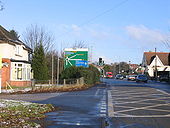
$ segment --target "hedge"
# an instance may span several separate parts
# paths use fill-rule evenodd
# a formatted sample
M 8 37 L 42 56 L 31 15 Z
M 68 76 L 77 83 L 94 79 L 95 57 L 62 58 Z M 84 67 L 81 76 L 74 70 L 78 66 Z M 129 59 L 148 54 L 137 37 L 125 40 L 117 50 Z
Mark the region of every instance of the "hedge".
M 85 83 L 86 84 L 96 84 L 94 83 L 99 82 L 100 78 L 100 73 L 97 68 L 91 65 L 90 64 L 88 68 L 82 67 L 77 67 L 73 66 L 69 68 L 67 68 L 60 74 L 60 78 L 63 79 L 76 79 L 82 77 L 84 77 Z

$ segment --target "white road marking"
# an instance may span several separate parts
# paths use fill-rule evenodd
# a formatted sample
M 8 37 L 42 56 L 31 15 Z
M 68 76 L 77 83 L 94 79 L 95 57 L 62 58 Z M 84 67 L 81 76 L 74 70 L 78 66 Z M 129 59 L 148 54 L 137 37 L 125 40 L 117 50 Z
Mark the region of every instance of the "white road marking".
M 155 101 L 153 100 L 160 101 L 158 100 L 163 101 L 160 99 L 165 99 L 166 98 L 166 99 L 170 98 L 170 97 L 160 97 L 161 98 L 157 98 L 153 99 L 155 98 L 151 99 L 147 99 L 135 101 L 123 102 L 118 102 L 115 104 L 124 104 L 133 103 L 137 103 L 147 101 Z
M 106 90 L 103 90 L 103 97 L 101 98 L 100 105 L 100 115 L 101 117 L 105 117 L 107 112 L 107 110 L 106 105 L 107 107 L 106 102 Z M 96 94 L 98 93 L 97 91 Z
M 164 94 L 147 94 L 149 95 L 144 95 L 140 96 L 142 95 L 132 96 L 125 96 L 127 97 L 117 98 L 115 97 L 113 98 L 117 100 L 122 99 L 126 99 L 139 98 L 137 97 L 142 98 L 146 98 L 144 97 L 148 98 L 146 97 L 151 96 L 152 97 L 153 95 L 153 99 L 155 95 L 164 96 Z M 119 96 L 121 96 L 120 94 Z
M 100 114 L 100 117 L 105 117 L 107 115 L 105 114 Z
M 112 90 L 108 91 L 108 95 L 111 95 L 112 103 L 112 107 L 114 104 L 117 108 L 121 107 L 122 110 L 114 111 L 112 108 L 113 112 L 112 116 L 117 117 L 151 117 L 149 118 L 156 117 L 170 117 L 170 109 L 168 109 L 168 107 L 170 108 L 170 94 L 164 91 L 158 89 L 144 88 L 146 89 L 139 88 L 135 88 L 131 87 L 126 90 L 131 89 L 131 91 L 126 91 L 125 88 L 121 87 L 113 87 L 114 91 Z M 137 110 L 141 110 L 145 111 L 146 110 L 150 111 L 163 112 L 165 113 L 159 114 L 154 113 L 153 115 L 150 115 L 150 113 L 145 115 L 138 115 L 124 114 L 124 112 L 130 112 L 135 111 Z M 135 104 L 139 104 L 139 107 L 134 107 L 129 105 L 129 103 Z M 141 107 L 140 104 L 146 105 Z M 132 101 L 128 101 L 128 99 L 134 100 Z M 165 107 L 166 105 L 167 109 L 163 107 L 164 105 Z M 159 101 L 157 102 L 159 103 L 153 102 L 154 101 Z M 110 114 L 109 111 L 108 109 L 108 114 Z M 158 102 L 160 101 L 162 101 L 162 102 Z M 146 99 L 141 99 L 144 98 Z M 112 92 L 112 96 L 111 94 Z M 139 100 L 140 99 L 142 100 Z M 125 101 L 122 101 L 123 100 Z M 149 101 L 151 102 L 148 102 Z M 109 107 L 108 108 L 109 110 Z
M 97 96 L 100 90 L 101 89 L 97 89 L 96 94 L 95 92 L 95 96 Z
M 102 110 L 101 108 L 100 112 L 102 113 L 106 113 L 106 110 Z
M 166 104 L 158 104 L 144 107 L 140 107 L 126 110 L 116 111 L 117 112 L 125 112 L 137 110 L 143 109 L 147 109 L 148 111 L 148 108 L 154 107 L 165 106 L 166 105 L 170 105 L 170 103 Z
M 164 94 L 169 95 L 170 95 L 170 94 L 164 91 L 158 89 L 156 90 Z
M 156 117 L 157 118 L 170 117 L 170 115 L 124 115 L 126 116 L 121 115 L 123 116 L 119 115 L 118 116 L 116 115 L 113 117 L 131 117 L 135 118 L 133 117 L 138 118 L 142 118 L 140 117 L 145 118 L 149 117 L 147 118 L 151 117 L 150 118 Z
M 111 92 L 112 91 L 108 90 L 108 116 L 110 117 L 114 117 L 114 111 L 112 97 Z

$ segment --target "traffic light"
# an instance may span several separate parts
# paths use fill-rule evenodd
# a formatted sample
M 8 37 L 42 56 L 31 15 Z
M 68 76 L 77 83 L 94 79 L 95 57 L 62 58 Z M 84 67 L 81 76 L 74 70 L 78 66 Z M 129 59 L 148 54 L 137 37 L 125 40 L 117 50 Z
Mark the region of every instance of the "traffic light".
M 99 58 L 99 66 L 102 62 L 102 58 Z
M 98 66 L 99 64 L 99 66 L 103 66 L 104 64 L 104 62 L 102 58 L 99 58 Z

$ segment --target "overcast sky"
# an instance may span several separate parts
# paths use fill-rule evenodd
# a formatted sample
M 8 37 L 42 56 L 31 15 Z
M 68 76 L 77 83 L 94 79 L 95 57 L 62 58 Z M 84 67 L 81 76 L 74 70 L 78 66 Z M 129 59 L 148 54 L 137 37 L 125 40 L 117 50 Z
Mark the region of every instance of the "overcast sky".
M 54 35 L 55 39 L 55 49 L 58 49 L 66 47 L 70 47 L 76 41 L 84 41 L 93 52 L 92 57 L 94 62 L 99 57 L 103 57 L 106 63 L 110 63 L 124 61 L 138 64 L 141 63 L 144 50 L 145 51 L 154 51 L 155 46 L 158 51 L 165 52 L 169 52 L 170 50 L 164 45 L 163 41 L 170 37 L 170 0 L 1 0 L 5 8 L 3 11 L 0 11 L 0 24 L 8 30 L 15 29 L 21 36 L 21 40 L 24 32 L 31 24 L 37 24 L 45 27 L 48 31 Z

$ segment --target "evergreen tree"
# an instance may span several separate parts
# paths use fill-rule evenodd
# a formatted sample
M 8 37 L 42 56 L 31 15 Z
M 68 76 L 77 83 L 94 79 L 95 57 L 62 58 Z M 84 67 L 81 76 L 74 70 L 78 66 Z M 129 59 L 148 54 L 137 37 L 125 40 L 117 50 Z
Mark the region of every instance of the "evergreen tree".
M 18 32 L 12 29 L 12 30 L 9 31 L 12 36 L 16 39 L 19 39 L 20 35 L 19 37 Z
M 35 47 L 32 61 L 32 68 L 34 72 L 34 79 L 39 80 L 47 80 L 48 78 L 48 70 L 45 56 L 44 49 L 42 44 L 39 45 Z

